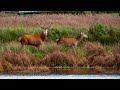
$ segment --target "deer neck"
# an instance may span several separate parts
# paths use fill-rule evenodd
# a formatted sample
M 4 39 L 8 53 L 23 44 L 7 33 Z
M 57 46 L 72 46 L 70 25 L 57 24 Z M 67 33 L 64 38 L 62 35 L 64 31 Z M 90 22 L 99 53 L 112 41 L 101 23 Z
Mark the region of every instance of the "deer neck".
M 47 34 L 46 36 L 43 32 L 41 35 L 40 33 L 40 36 L 43 42 L 44 41 L 47 39 Z
M 83 38 L 83 36 L 81 34 L 80 36 L 76 38 L 79 43 Z

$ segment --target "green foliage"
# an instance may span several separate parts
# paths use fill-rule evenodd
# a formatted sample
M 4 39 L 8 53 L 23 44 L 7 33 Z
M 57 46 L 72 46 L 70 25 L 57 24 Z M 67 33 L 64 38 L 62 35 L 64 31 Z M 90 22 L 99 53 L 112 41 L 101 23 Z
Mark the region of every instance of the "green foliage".
M 12 41 L 17 40 L 20 35 L 27 34 L 32 34 L 39 33 L 39 30 L 34 29 L 36 30 L 28 30 L 20 29 L 8 28 L 2 29 L 1 27 L 0 32 L 1 32 L 0 35 L 0 42 L 3 43 Z
M 37 58 L 41 58 L 46 54 L 42 52 L 35 52 L 37 53 L 32 53 L 33 56 Z
M 0 35 L 0 42 L 3 43 L 7 42 L 16 41 L 17 40 L 19 36 L 26 34 L 37 34 L 41 32 L 41 30 L 37 29 L 37 28 L 29 30 L 26 30 L 22 28 L 18 29 L 11 28 L 7 28 L 3 29 L 1 27 L 0 32 L 1 32 Z M 51 28 L 48 32 L 48 37 L 47 41 L 57 41 L 55 40 L 61 37 L 78 37 L 79 36 L 81 31 L 83 30 L 81 29 L 67 28 Z
M 81 31 L 83 30 L 81 29 L 77 30 L 72 28 L 52 28 L 48 33 L 48 37 L 47 41 L 57 41 L 55 40 L 61 37 L 74 37 L 75 38 L 79 36 Z
M 108 27 L 104 25 L 96 23 L 98 24 L 91 26 L 88 32 L 89 37 L 89 41 L 97 41 L 102 43 L 103 44 L 111 44 L 118 43 L 120 39 L 120 30 L 118 29 L 113 28 L 111 25 Z
M 85 30 L 86 29 L 74 28 L 69 27 L 59 28 L 51 28 L 48 32 L 48 39 L 45 41 L 50 42 L 56 42 L 56 38 L 57 39 L 61 37 L 71 37 L 75 38 L 79 36 L 81 32 L 83 32 L 87 34 L 89 38 L 84 40 L 81 40 L 83 41 L 79 44 L 82 45 L 82 42 L 89 41 L 97 41 L 102 43 L 103 44 L 110 44 L 119 43 L 120 39 L 120 30 L 116 28 L 114 28 L 110 25 L 111 26 L 106 26 L 98 23 L 90 27 L 89 31 Z M 42 31 L 36 28 L 34 28 L 30 30 L 26 30 L 23 28 L 4 28 L 2 29 L 1 27 L 0 32 L 1 32 L 0 35 L 0 43 L 4 43 L 14 41 L 16 41 L 20 35 L 27 34 L 37 34 Z

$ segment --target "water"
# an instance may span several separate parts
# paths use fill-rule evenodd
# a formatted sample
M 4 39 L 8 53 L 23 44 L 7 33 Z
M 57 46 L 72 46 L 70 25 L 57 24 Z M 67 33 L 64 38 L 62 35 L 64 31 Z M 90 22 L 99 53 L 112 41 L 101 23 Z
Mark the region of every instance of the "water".
M 0 75 L 0 79 L 120 79 L 120 75 L 95 75 L 91 74 L 93 75 Z
M 25 71 L 19 72 L 20 71 L 16 72 L 8 72 L 0 74 L 0 79 L 120 79 L 120 69 L 106 68 L 104 70 L 92 69 L 80 68 L 74 69 L 76 68 L 67 69 L 55 68 L 51 68 L 49 72 L 41 72 L 37 71 L 33 72 L 32 70 L 32 72 L 28 71 L 29 72 Z

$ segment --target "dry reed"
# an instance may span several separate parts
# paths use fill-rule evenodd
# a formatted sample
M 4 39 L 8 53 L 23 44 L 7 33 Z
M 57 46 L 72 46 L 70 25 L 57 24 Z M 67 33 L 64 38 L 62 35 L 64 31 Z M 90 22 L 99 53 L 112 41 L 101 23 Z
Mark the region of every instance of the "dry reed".
M 57 51 L 54 52 L 49 54 L 48 54 L 39 62 L 40 64 L 45 65 L 51 67 L 55 67 L 60 66 L 64 67 L 69 66 L 67 67 L 72 67 L 76 66 L 76 60 L 74 56 L 63 52 Z
M 4 17 L 0 16 L 0 27 L 17 27 L 19 26 L 27 28 L 32 27 L 38 27 L 38 25 L 45 25 L 51 22 L 53 23 L 52 27 L 62 27 L 60 26 L 65 27 L 63 26 L 67 27 L 65 26 L 69 27 L 67 26 L 73 27 L 77 27 L 88 28 L 92 25 L 96 23 L 102 23 L 103 25 L 107 25 L 111 24 L 111 25 L 116 27 L 120 27 L 120 18 L 119 16 L 115 16 L 108 14 L 98 14 L 94 15 L 90 14 L 84 15 L 80 15 L 64 14 L 51 14 L 53 15 L 45 14 L 46 15 L 42 14 L 44 15 L 39 15 L 27 16 L 23 17 L 25 16 L 10 16 Z

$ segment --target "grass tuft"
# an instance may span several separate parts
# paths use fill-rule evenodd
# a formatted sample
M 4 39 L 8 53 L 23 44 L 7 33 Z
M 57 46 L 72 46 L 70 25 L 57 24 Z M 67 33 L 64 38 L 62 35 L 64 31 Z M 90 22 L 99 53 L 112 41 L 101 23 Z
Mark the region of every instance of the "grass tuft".
M 72 67 L 76 66 L 76 61 L 74 56 L 66 53 L 64 52 L 57 51 L 46 55 L 40 62 L 41 64 L 51 67 Z

